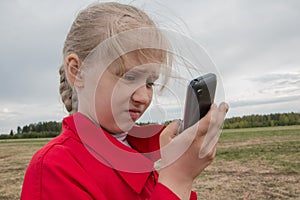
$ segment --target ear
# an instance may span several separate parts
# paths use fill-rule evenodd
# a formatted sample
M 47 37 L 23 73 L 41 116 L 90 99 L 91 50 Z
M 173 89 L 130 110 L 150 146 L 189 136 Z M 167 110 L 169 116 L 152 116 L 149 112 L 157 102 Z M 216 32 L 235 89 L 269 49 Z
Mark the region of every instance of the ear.
M 72 85 L 74 85 L 78 87 L 83 87 L 83 80 L 82 73 L 80 67 L 81 69 L 81 62 L 77 54 L 73 53 L 67 56 L 65 61 L 66 71 L 68 79 Z

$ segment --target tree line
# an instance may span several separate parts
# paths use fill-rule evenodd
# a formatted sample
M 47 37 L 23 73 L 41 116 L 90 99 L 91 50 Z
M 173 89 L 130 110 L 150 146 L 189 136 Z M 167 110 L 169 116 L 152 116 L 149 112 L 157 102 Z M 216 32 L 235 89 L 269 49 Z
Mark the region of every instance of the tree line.
M 223 128 L 226 129 L 249 128 L 256 127 L 266 127 L 281 126 L 296 125 L 300 125 L 300 113 L 290 112 L 292 113 L 280 113 L 260 115 L 251 115 L 239 117 L 233 117 L 225 119 Z M 16 130 L 17 131 L 11 130 L 9 134 L 4 134 L 0 135 L 0 139 L 7 139 L 30 138 L 39 138 L 54 137 L 60 134 L 62 126 L 61 122 L 50 121 L 46 122 L 33 123 L 26 125 L 22 127 L 18 126 Z M 152 124 L 152 122 L 141 122 L 136 124 L 141 126 L 145 125 Z M 172 121 L 166 121 L 164 124 L 167 125 Z
M 22 126 L 24 127 L 18 126 L 15 132 L 12 128 L 9 134 L 4 134 L 0 135 L 0 139 L 10 139 L 29 138 L 43 138 L 54 137 L 60 134 L 62 126 L 62 122 L 50 121 L 48 122 L 44 122 L 32 123 L 28 125 Z
M 229 118 L 225 120 L 223 128 L 228 129 L 242 128 L 263 127 L 283 126 L 296 125 L 300 125 L 300 113 L 296 113 L 293 112 L 289 113 L 277 113 L 273 114 L 257 115 L 252 115 L 240 117 L 235 117 Z

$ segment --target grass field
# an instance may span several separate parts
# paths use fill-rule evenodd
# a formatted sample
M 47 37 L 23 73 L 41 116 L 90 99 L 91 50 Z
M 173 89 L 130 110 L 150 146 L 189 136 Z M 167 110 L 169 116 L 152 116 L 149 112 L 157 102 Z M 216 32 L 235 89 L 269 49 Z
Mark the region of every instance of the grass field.
M 215 160 L 198 178 L 195 182 L 194 188 L 197 192 L 199 199 L 243 199 L 243 197 L 250 193 L 250 199 L 300 199 L 300 126 L 291 126 L 287 127 L 279 127 L 225 130 L 223 131 L 218 146 L 218 152 Z M 18 140 L 0 140 L 0 199 L 19 199 L 23 180 L 24 173 L 32 155 L 50 139 L 20 139 Z

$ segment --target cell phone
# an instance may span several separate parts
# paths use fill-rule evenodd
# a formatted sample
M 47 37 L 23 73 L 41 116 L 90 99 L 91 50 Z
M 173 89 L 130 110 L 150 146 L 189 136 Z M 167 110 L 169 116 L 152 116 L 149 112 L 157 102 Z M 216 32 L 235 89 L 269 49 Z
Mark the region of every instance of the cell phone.
M 191 80 L 187 87 L 187 90 L 185 104 L 183 124 L 183 130 L 184 130 L 193 125 L 206 115 L 210 108 L 212 103 L 214 102 L 215 92 L 217 83 L 217 79 L 216 75 L 212 73 L 209 73 L 194 79 L 192 80 Z

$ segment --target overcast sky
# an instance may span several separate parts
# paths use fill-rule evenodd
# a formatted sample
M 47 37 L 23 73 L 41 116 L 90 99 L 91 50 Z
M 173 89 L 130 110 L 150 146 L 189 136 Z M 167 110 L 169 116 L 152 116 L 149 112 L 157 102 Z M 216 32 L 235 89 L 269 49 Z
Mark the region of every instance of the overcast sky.
M 153 13 L 157 12 L 164 17 L 163 22 L 182 20 L 178 24 L 184 21 L 186 25 L 185 29 L 195 40 L 205 48 L 219 69 L 225 90 L 226 100 L 231 106 L 228 116 L 235 116 L 281 112 L 300 112 L 300 1 L 296 0 L 165 0 L 155 5 L 160 7 L 157 11 L 150 2 L 146 9 Z M 62 54 L 63 42 L 72 22 L 79 10 L 94 1 L 86 0 L 4 0 L 0 2 L 0 54 L 1 58 L 0 89 L 0 133 L 7 133 L 12 129 L 16 130 L 17 126 L 23 126 L 30 123 L 53 120 L 59 121 L 67 115 L 60 100 L 58 89 L 59 81 L 58 68 L 62 61 Z M 139 0 L 137 4 L 147 2 Z M 118 1 L 125 3 L 130 1 Z

